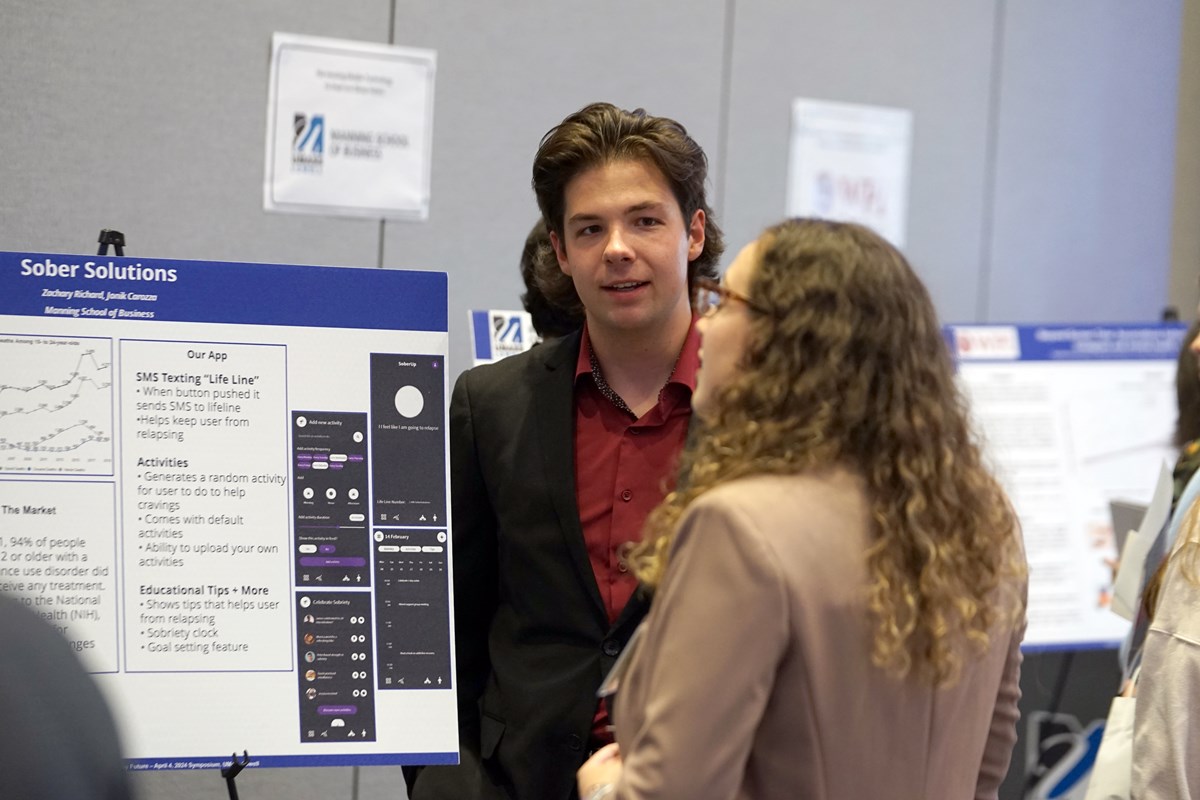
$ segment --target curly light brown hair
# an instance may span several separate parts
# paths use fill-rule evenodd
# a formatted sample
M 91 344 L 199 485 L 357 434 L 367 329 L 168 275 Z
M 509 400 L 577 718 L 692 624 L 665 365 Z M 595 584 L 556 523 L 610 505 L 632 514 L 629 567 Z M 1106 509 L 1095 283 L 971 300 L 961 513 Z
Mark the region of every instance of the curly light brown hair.
M 1014 624 L 1023 614 L 1026 567 L 1016 518 L 1000 485 L 985 466 L 969 423 L 965 401 L 954 380 L 952 363 L 928 292 L 902 255 L 879 236 L 859 225 L 795 218 L 768 229 L 759 241 L 758 263 L 750 281 L 750 298 L 761 311 L 752 315 L 750 340 L 740 373 L 717 392 L 713 411 L 681 462 L 678 486 L 648 518 L 645 539 L 629 555 L 637 576 L 652 589 L 662 580 L 674 531 L 688 505 L 716 486 L 750 475 L 797 473 L 840 464 L 864 476 L 872 515 L 872 542 L 865 555 L 869 578 L 867 605 L 874 622 L 872 662 L 899 677 L 914 673 L 940 686 L 956 680 L 966 659 L 983 651 L 1000 624 Z

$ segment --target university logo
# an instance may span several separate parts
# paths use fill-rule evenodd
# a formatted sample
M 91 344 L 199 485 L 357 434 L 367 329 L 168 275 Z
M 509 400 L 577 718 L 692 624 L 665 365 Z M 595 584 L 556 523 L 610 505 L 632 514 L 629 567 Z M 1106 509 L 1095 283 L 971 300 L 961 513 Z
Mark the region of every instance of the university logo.
M 468 313 L 474 342 L 474 365 L 498 361 L 508 356 L 524 352 L 540 341 L 532 325 L 532 319 L 528 312 L 522 311 L 496 310 L 473 310 Z
M 296 112 L 293 125 L 294 135 L 292 149 L 292 163 L 294 171 L 313 172 L 320 172 L 323 165 L 324 151 L 325 120 L 323 114 L 308 115 Z
M 1020 337 L 1017 328 L 1013 326 L 954 326 L 953 333 L 955 354 L 961 360 L 1012 360 L 1019 359 L 1021 355 Z
M 512 354 L 522 352 L 528 348 L 523 323 L 523 313 L 500 312 L 493 311 L 491 315 L 493 354 Z

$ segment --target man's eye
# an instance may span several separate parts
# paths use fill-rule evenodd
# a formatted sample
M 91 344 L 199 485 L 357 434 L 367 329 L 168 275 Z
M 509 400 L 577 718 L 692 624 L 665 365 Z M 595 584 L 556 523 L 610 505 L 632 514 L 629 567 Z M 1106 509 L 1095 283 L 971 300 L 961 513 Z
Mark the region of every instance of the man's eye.
M 581 236 L 592 235 L 599 232 L 599 225 L 592 225 L 590 226 L 582 227 L 576 231 L 576 236 Z
M 643 227 L 661 225 L 661 220 L 651 217 L 643 217 L 638 219 L 638 225 Z

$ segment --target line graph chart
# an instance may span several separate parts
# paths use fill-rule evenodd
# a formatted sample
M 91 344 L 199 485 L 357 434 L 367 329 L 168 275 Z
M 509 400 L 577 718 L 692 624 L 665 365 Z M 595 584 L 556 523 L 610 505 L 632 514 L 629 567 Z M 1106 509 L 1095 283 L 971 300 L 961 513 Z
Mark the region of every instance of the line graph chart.
M 0 336 L 0 473 L 68 473 L 111 474 L 113 463 L 113 399 L 112 340 L 107 338 L 15 336 L 5 335 Z

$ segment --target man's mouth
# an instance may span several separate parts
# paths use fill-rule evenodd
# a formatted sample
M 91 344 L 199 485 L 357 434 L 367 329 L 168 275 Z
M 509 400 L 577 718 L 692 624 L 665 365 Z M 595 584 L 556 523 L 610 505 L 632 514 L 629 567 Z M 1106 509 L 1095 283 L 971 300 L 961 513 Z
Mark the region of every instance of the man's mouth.
M 645 285 L 648 282 L 636 281 L 626 281 L 607 285 L 603 288 L 610 291 L 624 292 L 631 291 Z

